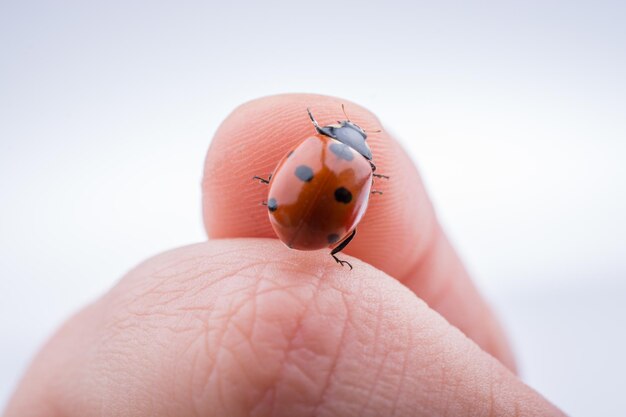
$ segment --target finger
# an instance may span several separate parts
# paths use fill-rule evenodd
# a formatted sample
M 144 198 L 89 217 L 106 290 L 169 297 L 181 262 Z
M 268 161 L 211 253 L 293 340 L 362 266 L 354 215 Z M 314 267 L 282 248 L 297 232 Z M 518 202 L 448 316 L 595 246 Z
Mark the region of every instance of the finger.
M 377 180 L 376 187 L 384 191 L 383 195 L 372 195 L 367 213 L 359 225 L 357 235 L 345 252 L 369 263 L 401 281 L 468 336 L 511 369 L 515 367 L 513 357 L 502 330 L 485 302 L 477 291 L 454 250 L 443 233 L 415 166 L 404 151 L 382 126 L 383 132 L 370 134 L 368 138 L 378 168 L 377 172 L 389 175 L 391 180 Z M 340 105 L 345 105 L 348 116 L 367 131 L 381 130 L 381 124 L 373 114 L 359 106 L 346 100 L 326 96 L 302 94 L 291 94 L 264 98 L 244 104 L 234 111 L 221 125 L 212 141 L 206 160 L 203 184 L 203 204 L 204 220 L 209 237 L 275 237 L 265 210 L 259 203 L 267 198 L 267 187 L 252 181 L 253 175 L 268 175 L 282 157 L 302 140 L 315 132 L 305 110 L 310 107 L 320 124 L 329 124 L 344 118 Z
M 150 260 L 134 270 L 109 293 L 70 321 L 41 352 L 11 401 L 5 417 L 52 417 L 205 415 L 210 416 L 438 416 L 461 415 L 526 416 L 556 416 L 562 414 L 390 276 L 355 259 L 353 273 L 322 263 L 323 253 L 295 253 L 274 240 L 256 239 L 216 240 L 172 251 Z

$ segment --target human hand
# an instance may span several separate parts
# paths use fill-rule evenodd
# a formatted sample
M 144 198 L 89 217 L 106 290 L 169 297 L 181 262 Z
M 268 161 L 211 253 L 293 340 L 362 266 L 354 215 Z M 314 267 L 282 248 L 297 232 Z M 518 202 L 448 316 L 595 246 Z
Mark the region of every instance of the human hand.
M 166 252 L 140 264 L 106 294 L 70 319 L 43 348 L 22 380 L 5 413 L 6 417 L 169 416 L 483 416 L 557 416 L 563 414 L 515 376 L 514 360 L 498 322 L 476 290 L 453 248 L 442 232 L 414 165 L 396 142 L 385 131 L 368 137 L 379 170 L 392 178 L 383 184 L 385 195 L 373 197 L 354 241 L 347 249 L 354 271 L 339 267 L 325 251 L 301 252 L 290 250 L 276 240 L 261 202 L 268 190 L 250 180 L 254 174 L 269 173 L 287 150 L 312 132 L 305 108 L 311 107 L 322 125 L 335 121 L 344 102 L 351 118 L 368 131 L 381 128 L 373 114 L 344 100 L 316 95 L 281 95 L 257 100 L 240 106 L 219 128 L 207 155 L 203 185 L 204 222 L 210 241 Z

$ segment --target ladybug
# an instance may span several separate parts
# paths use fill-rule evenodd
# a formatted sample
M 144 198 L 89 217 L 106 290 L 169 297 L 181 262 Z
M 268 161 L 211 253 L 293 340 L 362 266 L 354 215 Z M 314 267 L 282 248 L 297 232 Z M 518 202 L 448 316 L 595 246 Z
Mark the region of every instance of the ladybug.
M 376 174 L 371 151 L 366 141 L 367 135 L 363 129 L 349 120 L 342 105 L 346 119 L 337 124 L 321 127 L 307 108 L 308 113 L 316 133 L 301 142 L 284 156 L 267 180 L 256 175 L 253 179 L 269 186 L 268 201 L 261 203 L 267 207 L 271 224 L 279 239 L 290 248 L 301 250 L 316 250 L 331 247 L 331 255 L 338 264 L 352 266 L 349 262 L 340 259 L 335 255 L 346 247 L 356 234 L 356 227 L 366 211 L 370 194 L 382 194 L 382 191 L 372 190 L 373 177 L 389 179 L 386 175 Z

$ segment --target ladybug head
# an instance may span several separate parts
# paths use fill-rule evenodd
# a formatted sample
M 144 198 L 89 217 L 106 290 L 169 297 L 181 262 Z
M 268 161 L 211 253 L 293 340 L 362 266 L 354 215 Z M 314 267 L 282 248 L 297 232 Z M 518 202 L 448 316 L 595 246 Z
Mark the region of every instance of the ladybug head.
M 349 120 L 342 121 L 338 121 L 338 124 L 321 127 L 314 118 L 309 109 L 307 109 L 310 118 L 317 132 L 330 137 L 349 146 L 359 153 L 368 160 L 372 160 L 372 153 L 366 141 L 367 135 L 363 129 Z

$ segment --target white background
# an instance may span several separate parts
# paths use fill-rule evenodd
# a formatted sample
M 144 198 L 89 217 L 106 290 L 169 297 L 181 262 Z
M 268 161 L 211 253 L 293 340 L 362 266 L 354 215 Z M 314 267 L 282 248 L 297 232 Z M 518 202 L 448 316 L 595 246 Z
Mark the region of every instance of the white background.
M 205 239 L 200 217 L 200 182 L 204 155 L 212 135 L 222 119 L 239 103 L 263 95 L 285 92 L 314 92 L 344 97 L 368 106 L 403 143 L 420 167 L 443 222 L 482 289 L 500 313 L 512 337 L 524 379 L 571 415 L 618 416 L 625 410 L 626 291 L 626 7 L 621 2 L 436 2 L 319 2 L 302 3 L 172 2 L 2 2 L 0 9 L 0 410 L 37 347 L 68 315 L 106 290 L 130 267 L 160 251 Z

